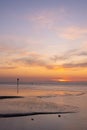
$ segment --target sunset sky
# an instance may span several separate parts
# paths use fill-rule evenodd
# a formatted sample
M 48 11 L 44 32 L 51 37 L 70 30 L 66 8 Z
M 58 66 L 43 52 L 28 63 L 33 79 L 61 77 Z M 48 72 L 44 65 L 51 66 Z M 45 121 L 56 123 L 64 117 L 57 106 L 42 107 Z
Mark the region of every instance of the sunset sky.
M 19 77 L 22 81 L 26 82 L 31 81 L 87 81 L 87 0 L 0 0 L 0 82 L 9 81 L 15 81 L 15 79 Z

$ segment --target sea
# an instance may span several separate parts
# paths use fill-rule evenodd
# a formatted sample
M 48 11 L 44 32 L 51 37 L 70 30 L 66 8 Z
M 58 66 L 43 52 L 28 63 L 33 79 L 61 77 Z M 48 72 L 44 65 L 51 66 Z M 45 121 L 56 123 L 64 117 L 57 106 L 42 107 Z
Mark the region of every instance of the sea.
M 44 83 L 23 83 L 19 84 L 7 83 L 1 83 L 0 86 L 0 130 L 87 130 L 87 83 L 49 83 L 51 82 L 47 83 L 42 82 Z

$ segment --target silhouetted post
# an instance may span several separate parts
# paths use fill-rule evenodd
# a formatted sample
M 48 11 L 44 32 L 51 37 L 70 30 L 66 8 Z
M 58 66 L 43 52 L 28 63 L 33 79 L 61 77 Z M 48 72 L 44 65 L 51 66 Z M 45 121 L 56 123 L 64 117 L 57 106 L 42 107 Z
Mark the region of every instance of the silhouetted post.
M 17 78 L 17 95 L 19 92 L 19 78 Z

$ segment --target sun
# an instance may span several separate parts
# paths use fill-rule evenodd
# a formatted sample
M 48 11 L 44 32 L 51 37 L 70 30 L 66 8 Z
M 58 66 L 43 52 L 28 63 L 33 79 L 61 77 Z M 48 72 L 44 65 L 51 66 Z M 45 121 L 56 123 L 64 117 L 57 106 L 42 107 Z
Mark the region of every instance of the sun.
M 58 79 L 58 81 L 62 82 L 66 82 L 70 80 L 62 79 Z
M 60 79 L 53 79 L 53 81 L 60 82 L 66 82 L 70 81 L 70 80 L 62 78 Z

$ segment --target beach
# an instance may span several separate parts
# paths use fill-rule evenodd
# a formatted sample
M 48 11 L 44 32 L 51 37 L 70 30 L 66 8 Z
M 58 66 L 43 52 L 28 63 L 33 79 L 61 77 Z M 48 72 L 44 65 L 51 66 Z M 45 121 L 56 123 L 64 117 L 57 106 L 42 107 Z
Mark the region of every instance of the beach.
M 87 86 L 85 85 L 81 86 L 71 85 L 61 85 L 55 84 L 51 85 L 45 84 L 36 85 L 28 84 L 21 84 L 19 89 L 19 93 L 17 95 L 16 86 L 16 85 L 0 84 L 0 90 L 1 88 L 0 95 L 0 130 L 4 130 L 11 129 L 16 130 L 14 129 L 23 130 L 21 129 L 26 130 L 30 129 L 35 130 L 49 130 L 47 129 L 54 130 L 52 129 L 57 130 L 55 129 L 62 130 L 68 129 L 75 130 L 86 130 L 87 128 L 86 121 L 87 123 L 87 116 L 86 112 L 87 108 L 86 102 L 87 96 Z
M 0 130 L 87 130 L 87 66 L 87 0 L 0 0 Z

